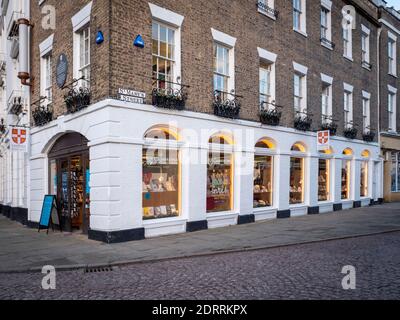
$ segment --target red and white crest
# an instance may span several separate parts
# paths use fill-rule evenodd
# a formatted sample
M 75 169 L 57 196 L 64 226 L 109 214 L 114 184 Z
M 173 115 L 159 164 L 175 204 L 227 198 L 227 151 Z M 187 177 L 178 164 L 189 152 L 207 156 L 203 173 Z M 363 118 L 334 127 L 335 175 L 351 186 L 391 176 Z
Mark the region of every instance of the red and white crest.
M 27 138 L 27 134 L 26 129 L 16 128 L 12 128 L 12 139 L 15 144 L 20 145 L 24 144 L 25 143 Z
M 319 132 L 318 133 L 318 143 L 322 145 L 326 145 L 329 141 L 329 131 L 321 131 Z

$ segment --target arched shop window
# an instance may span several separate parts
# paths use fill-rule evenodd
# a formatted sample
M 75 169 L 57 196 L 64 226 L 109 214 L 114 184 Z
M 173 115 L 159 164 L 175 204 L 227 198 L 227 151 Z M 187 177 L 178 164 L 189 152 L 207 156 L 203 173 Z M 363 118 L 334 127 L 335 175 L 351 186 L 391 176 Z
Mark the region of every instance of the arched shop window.
M 180 216 L 180 169 L 178 145 L 177 143 L 178 135 L 167 128 L 157 127 L 148 131 L 145 135 L 145 141 L 142 158 L 143 176 L 142 184 L 143 192 L 143 219 L 146 220 Z
M 292 146 L 291 151 L 292 151 L 292 155 L 290 159 L 290 195 L 289 202 L 291 205 L 300 204 L 304 203 L 304 192 L 305 188 L 304 183 L 305 174 L 304 169 L 305 165 L 306 147 L 301 143 L 297 143 Z
M 342 161 L 341 178 L 341 199 L 344 200 L 349 200 L 351 195 L 351 164 L 353 155 L 353 151 L 350 149 L 346 149 L 342 152 L 344 157 Z
M 333 153 L 332 148 L 324 151 L 320 151 L 320 155 L 318 167 L 318 201 L 323 202 L 332 200 L 331 198 L 330 181 L 331 177 L 330 172 L 330 160 Z
M 368 182 L 369 184 L 368 177 L 368 163 L 370 155 L 369 150 L 364 150 L 361 155 L 363 159 L 362 159 L 360 167 L 360 197 L 368 197 L 369 190 L 368 189 Z
M 222 135 L 213 135 L 209 140 L 209 146 L 207 170 L 207 213 L 231 211 L 233 208 L 233 170 L 232 141 L 229 137 Z
M 254 184 L 253 195 L 254 193 L 253 202 L 254 208 L 269 207 L 273 205 L 273 151 L 275 148 L 275 144 L 268 139 L 261 139 L 255 146 L 254 171 Z

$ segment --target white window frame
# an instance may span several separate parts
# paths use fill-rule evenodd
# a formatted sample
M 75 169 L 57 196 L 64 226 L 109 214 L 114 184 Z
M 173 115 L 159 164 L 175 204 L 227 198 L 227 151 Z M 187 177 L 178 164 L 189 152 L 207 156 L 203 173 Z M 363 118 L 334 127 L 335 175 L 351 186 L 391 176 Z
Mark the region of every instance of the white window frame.
M 362 99 L 363 119 L 363 133 L 366 134 L 371 130 L 370 125 L 371 125 L 370 120 L 371 120 L 370 113 L 371 94 L 369 92 L 363 91 L 362 92 Z
M 388 131 L 391 132 L 397 132 L 397 89 L 389 85 L 388 86 Z M 390 103 L 392 100 L 392 104 Z
M 229 78 L 228 79 L 227 92 L 230 93 L 235 91 L 235 45 L 237 39 L 231 36 L 212 28 L 211 27 L 211 31 L 214 42 L 214 44 L 222 46 L 228 49 L 228 61 L 229 65 L 228 69 L 228 74 Z M 213 73 L 213 79 L 214 77 L 214 71 Z
M 321 74 L 322 89 L 321 100 L 321 117 L 322 123 L 331 123 L 332 121 L 332 117 L 333 113 L 332 109 L 333 103 L 333 78 L 324 74 Z M 327 113 L 325 115 L 324 112 L 324 100 L 325 98 L 326 109 Z M 325 89 L 325 94 L 324 92 Z
M 71 18 L 73 29 L 73 78 L 77 79 L 81 78 L 82 74 L 82 70 L 87 67 L 89 68 L 89 75 L 90 73 L 90 43 L 91 39 L 90 34 L 91 30 L 90 27 L 90 21 L 92 5 L 92 2 L 90 2 Z M 88 55 L 88 61 L 89 63 L 84 66 L 81 66 L 81 37 L 82 31 L 88 29 L 89 42 Z M 80 80 L 75 84 L 79 87 L 90 87 L 90 82 L 86 80 Z
M 343 107 L 344 115 L 344 128 L 351 128 L 353 125 L 353 95 L 354 87 L 348 84 L 344 83 L 344 103 Z
M 269 101 L 270 104 L 267 105 L 268 109 L 275 108 L 274 106 L 276 101 L 276 65 L 277 55 L 264 49 L 258 47 L 258 51 L 260 60 L 260 90 L 259 95 L 260 93 L 260 108 L 261 106 L 261 97 L 263 93 L 261 91 L 261 70 L 263 67 L 263 65 L 267 65 L 270 67 L 270 71 L 269 96 L 270 96 Z
M 43 104 L 47 106 L 52 102 L 52 64 L 54 60 L 52 56 L 54 33 L 47 38 L 39 45 L 40 57 L 40 96 L 46 97 Z M 50 70 L 48 69 L 49 65 L 48 64 L 50 61 Z M 50 97 L 48 92 L 50 91 Z
M 298 112 L 303 113 L 307 113 L 307 80 L 308 68 L 295 62 L 293 62 L 294 72 L 293 82 L 294 86 L 294 110 L 296 114 Z M 295 87 L 296 77 L 298 77 L 300 81 L 299 83 L 300 85 L 299 96 L 296 95 L 296 89 Z M 300 99 L 299 110 L 296 109 L 296 100 Z
M 321 0 L 321 37 L 320 35 L 321 40 L 321 44 L 329 49 L 333 50 L 333 46 L 329 44 L 324 41 L 323 42 L 323 38 L 329 41 L 332 41 L 332 12 L 331 14 L 332 6 L 332 1 L 330 0 Z M 323 22 L 322 18 L 323 12 L 326 12 L 326 25 L 324 26 Z M 324 38 L 323 31 L 324 27 L 325 27 L 325 36 Z
M 353 33 L 352 26 L 351 22 L 349 23 L 343 23 L 342 30 L 343 34 L 342 39 L 343 37 L 343 56 L 348 59 L 352 61 L 353 61 Z
M 173 29 L 175 33 L 174 38 L 174 54 L 173 61 L 174 59 L 173 74 L 173 82 L 178 82 L 178 80 L 181 80 L 181 71 L 182 67 L 181 62 L 181 28 L 184 21 L 184 16 L 174 12 L 151 3 L 149 3 L 151 13 L 153 22 L 155 22 L 159 24 L 167 27 Z M 174 84 L 173 87 L 179 87 L 179 84 Z
M 388 71 L 389 75 L 391 75 L 397 77 L 397 36 L 390 32 L 388 32 Z
M 363 67 L 369 69 L 368 63 L 369 65 L 370 61 L 370 29 L 363 25 L 361 25 L 362 32 L 361 34 L 361 38 L 362 58 L 362 63 Z
M 307 36 L 306 25 L 306 0 L 292 0 L 293 14 L 293 30 L 305 36 Z
M 276 20 L 276 18 L 274 14 L 266 10 L 264 10 L 262 9 L 262 5 L 266 6 L 272 9 L 273 11 L 275 8 L 275 0 L 258 0 L 258 12 L 274 20 Z
M 400 191 L 400 180 L 398 179 L 399 175 L 399 170 L 400 166 L 399 161 L 400 163 L 400 153 L 398 152 L 393 152 L 391 153 L 390 154 L 391 170 L 390 174 L 391 178 L 389 179 L 391 180 L 390 187 L 390 192 L 393 193 L 399 193 Z M 392 178 L 391 174 L 393 170 L 393 162 L 395 162 L 395 169 L 394 167 L 395 175 L 395 190 L 392 190 Z

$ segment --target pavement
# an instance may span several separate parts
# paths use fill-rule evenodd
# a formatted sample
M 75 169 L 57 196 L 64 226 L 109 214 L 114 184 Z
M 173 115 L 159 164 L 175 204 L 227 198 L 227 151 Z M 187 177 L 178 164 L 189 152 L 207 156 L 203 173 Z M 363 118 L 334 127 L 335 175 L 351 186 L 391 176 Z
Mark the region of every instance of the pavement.
M 119 266 L 181 258 L 212 255 L 224 253 L 249 251 L 325 241 L 388 233 L 400 231 L 400 202 L 348 210 L 331 213 L 268 221 L 175 235 L 118 244 L 107 244 L 89 240 L 86 235 L 55 232 L 50 231 L 48 235 L 44 232 L 40 233 L 36 230 L 25 227 L 4 217 L 0 217 L 0 273 L 8 273 L 38 271 L 45 265 L 52 265 L 58 270 L 83 269 L 112 266 Z

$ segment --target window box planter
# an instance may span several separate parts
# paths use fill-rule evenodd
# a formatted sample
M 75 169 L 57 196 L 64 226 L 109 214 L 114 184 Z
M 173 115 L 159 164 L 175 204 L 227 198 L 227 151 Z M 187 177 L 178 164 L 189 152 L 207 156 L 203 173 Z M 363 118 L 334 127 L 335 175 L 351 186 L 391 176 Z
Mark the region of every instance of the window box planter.
M 43 126 L 53 120 L 53 112 L 52 107 L 53 106 L 50 105 L 46 106 L 42 106 L 38 107 L 32 112 L 32 116 L 34 121 L 35 126 Z
M 294 121 L 294 128 L 300 131 L 309 131 L 311 128 L 312 124 L 312 120 L 308 114 L 299 112 L 299 113 L 296 114 Z
M 164 89 L 154 88 L 152 94 L 152 104 L 157 107 L 161 108 L 177 110 L 184 110 L 187 97 L 187 94 L 180 89 Z
M 337 132 L 338 125 L 334 122 L 326 122 L 321 124 L 321 131 L 324 131 L 329 130 L 331 136 L 335 136 Z
M 4 134 L 6 130 L 6 124 L 5 126 L 4 121 L 3 117 L 0 121 L 0 134 Z
M 217 116 L 226 118 L 235 119 L 239 118 L 240 108 L 241 110 L 241 105 L 237 98 L 239 97 L 234 94 L 216 91 L 214 95 L 214 100 L 213 104 L 214 114 Z M 228 98 L 229 95 L 233 98 Z
M 277 126 L 279 125 L 282 114 L 283 113 L 275 109 L 269 109 L 271 110 L 265 109 L 267 110 L 261 110 L 260 113 L 260 120 L 262 124 L 270 125 L 273 126 Z
M 352 127 L 348 127 L 350 128 L 345 128 L 343 133 L 345 138 L 352 139 L 356 139 L 357 135 L 358 132 L 356 128 Z
M 89 89 L 87 88 L 80 88 L 78 89 L 71 89 L 64 97 L 64 101 L 66 105 L 67 111 L 67 113 L 74 113 L 79 111 L 85 108 L 90 105 L 91 97 L 91 93 Z
M 273 8 L 269 7 L 266 3 L 262 1 L 258 1 L 257 3 L 257 7 L 259 11 L 267 15 L 269 15 L 275 18 L 276 19 L 278 18 L 279 12 Z
M 371 131 L 364 133 L 363 136 L 363 140 L 367 142 L 373 142 L 375 137 L 375 132 Z

